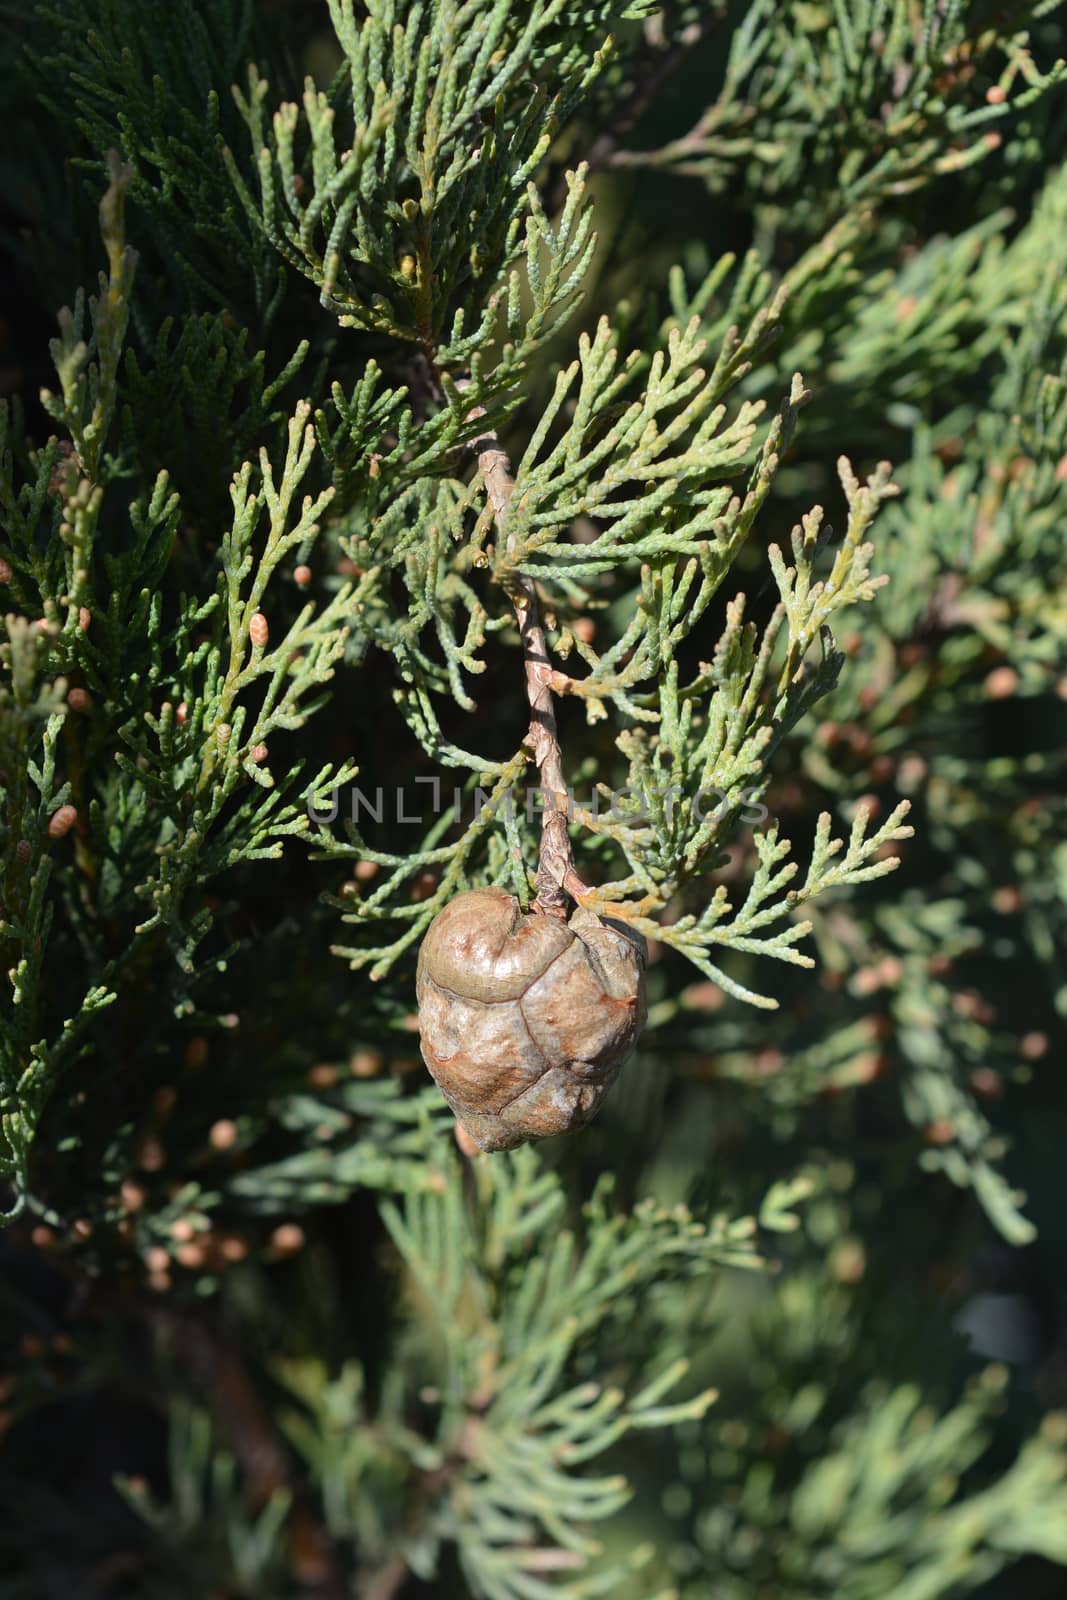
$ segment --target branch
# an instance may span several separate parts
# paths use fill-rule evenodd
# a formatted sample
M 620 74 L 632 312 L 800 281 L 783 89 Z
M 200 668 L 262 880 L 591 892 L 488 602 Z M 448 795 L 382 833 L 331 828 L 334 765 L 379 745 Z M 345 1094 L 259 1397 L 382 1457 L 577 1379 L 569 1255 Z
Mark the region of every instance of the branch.
M 212 1416 L 245 1475 L 252 1504 L 260 1508 L 279 1490 L 293 1491 L 288 1461 L 270 1416 L 235 1352 L 217 1341 L 203 1319 L 163 1310 L 149 1316 L 158 1328 L 165 1330 L 191 1377 L 209 1405 Z M 330 1535 L 306 1499 L 296 1493 L 287 1532 L 290 1561 L 303 1600 L 342 1600 L 343 1586 Z
M 637 58 L 637 81 L 609 123 L 594 140 L 585 159 L 590 173 L 625 163 L 618 160 L 620 143 L 631 134 L 670 80 L 698 46 L 722 20 L 722 12 L 697 19 L 683 28 L 671 45 L 659 44 L 660 59 L 654 63 Z M 550 214 L 557 213 L 567 198 L 566 180 L 561 176 L 552 186 L 547 208 Z
M 565 919 L 568 894 L 577 899 L 589 891 L 577 874 L 567 826 L 568 801 L 551 684 L 555 674 L 548 657 L 533 580 L 516 571 L 508 582 L 523 648 L 527 696 L 531 713 L 528 741 L 538 767 L 544 808 L 535 909 Z M 505 532 L 506 515 L 514 484 L 509 461 L 494 432 L 488 432 L 472 442 L 497 528 L 509 554 L 514 551 L 514 539 Z M 470 419 L 485 415 L 484 408 L 476 407 L 469 414 Z

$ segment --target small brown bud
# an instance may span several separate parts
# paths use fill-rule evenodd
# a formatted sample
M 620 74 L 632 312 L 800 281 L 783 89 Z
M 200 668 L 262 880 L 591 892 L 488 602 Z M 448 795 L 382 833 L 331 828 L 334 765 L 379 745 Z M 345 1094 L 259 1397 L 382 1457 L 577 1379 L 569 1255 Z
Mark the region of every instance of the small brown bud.
M 52 1229 L 43 1224 L 38 1224 L 32 1230 L 31 1237 L 32 1243 L 39 1249 L 48 1249 L 53 1244 L 55 1236 Z
M 175 1256 L 181 1265 L 192 1270 L 202 1267 L 205 1263 L 207 1254 L 204 1244 L 198 1241 L 180 1245 L 175 1252 Z
M 143 1206 L 147 1197 L 146 1190 L 142 1185 L 131 1179 L 125 1179 L 120 1186 L 120 1194 L 122 1202 L 127 1211 L 132 1212 L 140 1210 Z
M 213 1124 L 208 1135 L 210 1144 L 217 1150 L 226 1151 L 232 1148 L 237 1143 L 238 1131 L 236 1123 L 229 1119 L 220 1119 Z
M 303 1229 L 296 1223 L 286 1223 L 278 1226 L 271 1235 L 271 1243 L 275 1251 L 282 1255 L 289 1255 L 298 1252 L 303 1246 L 305 1242 L 305 1235 Z
M 298 586 L 306 587 L 312 582 L 312 569 L 307 564 L 301 563 L 294 570 L 293 577 Z
M 249 753 L 249 759 L 254 763 L 259 764 L 265 761 L 268 755 L 268 748 L 265 744 L 259 743 L 253 747 Z
M 376 1050 L 363 1048 L 356 1051 L 352 1056 L 349 1063 L 349 1070 L 352 1076 L 359 1078 L 371 1078 L 381 1072 L 384 1063 L 381 1053 Z
M 196 1036 L 188 1041 L 184 1055 L 184 1065 L 191 1070 L 197 1070 L 203 1067 L 208 1058 L 208 1041 L 202 1036 Z
M 327 1089 L 334 1086 L 338 1080 L 339 1075 L 336 1067 L 328 1063 L 314 1065 L 307 1073 L 307 1082 L 313 1087 L 321 1089 Z
M 17 843 L 15 854 L 18 865 L 23 866 L 27 864 L 31 855 L 31 846 L 28 840 L 22 839 Z
M 92 615 L 88 607 L 80 606 L 78 616 L 79 626 L 82 632 L 88 631 L 92 619 Z
M 1020 681 L 1018 673 L 1011 666 L 1001 666 L 989 673 L 984 682 L 985 695 L 991 699 L 1004 699 L 1012 697 L 1016 693 Z
M 153 1108 L 157 1117 L 164 1118 L 168 1116 L 173 1109 L 177 1099 L 177 1093 L 174 1087 L 170 1085 L 165 1085 L 157 1089 L 153 1096 Z
M 725 994 L 719 985 L 709 980 L 705 980 L 688 986 L 680 993 L 680 1002 L 683 1009 L 713 1012 L 721 1009 L 725 1000 Z
M 13 576 L 13 569 L 6 559 L 0 558 L 0 583 L 5 584 L 9 584 Z
M 899 788 L 906 794 L 913 792 L 921 785 L 928 773 L 928 767 L 926 761 L 920 756 L 913 754 L 908 754 L 900 759 L 897 775 Z
M 223 1259 L 232 1263 L 242 1261 L 248 1255 L 248 1247 L 246 1243 L 240 1236 L 235 1234 L 223 1236 L 219 1243 L 219 1252 Z
M 188 711 L 187 702 L 183 700 L 177 706 L 175 712 L 175 721 L 180 725 L 186 723 L 188 716 Z
M 986 92 L 985 96 L 987 103 L 994 105 L 1003 104 L 1007 98 L 1007 93 L 1006 89 L 999 85 L 992 85 Z
M 1020 1042 L 1020 1052 L 1024 1059 L 1033 1061 L 1040 1059 L 1047 1053 L 1049 1046 L 1049 1039 L 1046 1033 L 1035 1030 L 1024 1035 Z
M 866 1271 L 866 1252 L 862 1242 L 854 1237 L 841 1240 L 834 1246 L 829 1259 L 829 1266 L 831 1274 L 838 1282 L 847 1285 L 853 1285 L 861 1281 Z
M 166 1163 L 166 1153 L 160 1140 L 153 1135 L 147 1135 L 138 1145 L 136 1155 L 138 1164 L 143 1171 L 156 1172 L 162 1170 Z
M 187 1217 L 177 1218 L 171 1227 L 171 1235 L 176 1241 L 186 1243 L 192 1241 L 197 1236 L 197 1230 L 194 1223 Z
M 91 704 L 91 697 L 86 689 L 79 687 L 70 688 L 67 698 L 68 705 L 73 712 L 84 712 L 88 710 Z
M 221 752 L 225 752 L 228 747 L 232 733 L 232 726 L 226 723 L 220 723 L 216 728 L 215 733 L 216 743 L 218 748 Z
M 76 1238 L 82 1241 L 86 1241 L 93 1236 L 93 1228 L 91 1223 L 88 1219 L 80 1218 L 74 1221 L 72 1225 L 72 1231 Z
M 170 1254 L 163 1246 L 153 1246 L 146 1251 L 144 1257 L 146 1266 L 151 1273 L 157 1274 L 166 1272 L 170 1264 Z
M 251 618 L 249 624 L 249 636 L 254 647 L 261 649 L 266 646 L 269 638 L 269 627 L 266 617 L 260 612 L 256 612 Z
M 355 865 L 354 876 L 356 880 L 365 882 L 372 880 L 378 875 L 379 867 L 376 863 L 366 860 L 361 860 Z
M 70 830 L 77 818 L 76 808 L 68 804 L 60 807 L 52 816 L 48 825 L 48 832 L 50 838 L 57 839 L 64 837 Z
M 579 617 L 572 623 L 572 631 L 576 639 L 585 644 L 591 645 L 596 636 L 596 623 L 588 617 Z

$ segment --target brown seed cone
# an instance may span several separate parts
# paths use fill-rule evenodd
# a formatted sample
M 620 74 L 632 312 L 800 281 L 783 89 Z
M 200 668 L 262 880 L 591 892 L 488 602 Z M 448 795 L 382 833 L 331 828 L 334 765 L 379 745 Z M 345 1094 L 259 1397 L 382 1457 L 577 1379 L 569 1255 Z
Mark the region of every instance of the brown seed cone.
M 646 942 L 622 923 L 578 908 L 568 922 L 537 912 L 523 913 L 517 899 L 501 888 L 489 888 L 461 893 L 440 912 L 427 931 L 419 955 L 416 985 L 423 1058 L 464 1129 L 483 1151 L 501 1150 L 583 1126 L 592 1118 L 638 1038 L 645 1019 L 644 980 Z

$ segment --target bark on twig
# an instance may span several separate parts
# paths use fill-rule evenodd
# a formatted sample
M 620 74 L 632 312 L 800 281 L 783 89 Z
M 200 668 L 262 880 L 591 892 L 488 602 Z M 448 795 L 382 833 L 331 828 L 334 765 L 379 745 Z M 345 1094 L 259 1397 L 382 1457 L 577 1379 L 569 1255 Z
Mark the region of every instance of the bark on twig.
M 568 830 L 568 793 L 562 763 L 551 683 L 554 675 L 541 625 L 536 590 L 531 578 L 516 572 L 509 587 L 523 648 L 527 696 L 532 716 L 528 738 L 539 771 L 543 810 L 542 831 L 535 909 L 563 918 L 568 915 L 568 896 L 577 899 L 589 891 L 576 872 Z M 472 443 L 499 534 L 509 555 L 514 549 L 514 540 L 506 531 L 506 513 L 514 487 L 510 464 L 495 433 L 487 432 Z M 480 406 L 468 413 L 472 419 L 486 414 Z

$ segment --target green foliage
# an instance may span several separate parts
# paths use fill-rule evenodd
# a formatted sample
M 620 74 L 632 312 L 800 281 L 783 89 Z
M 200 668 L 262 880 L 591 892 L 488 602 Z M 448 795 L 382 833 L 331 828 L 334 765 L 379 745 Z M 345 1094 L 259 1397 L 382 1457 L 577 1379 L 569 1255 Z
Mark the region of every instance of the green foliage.
M 175 6 L 119 0 L 103 5 L 79 2 L 72 6 L 39 8 L 38 18 L 50 41 L 33 68 L 41 77 L 43 99 L 63 125 L 76 130 L 95 157 L 85 163 L 97 167 L 103 153 L 116 149 L 130 168 L 131 192 L 146 221 L 152 254 L 173 287 L 205 310 L 246 308 L 261 327 L 269 326 L 284 288 L 275 263 L 251 250 L 238 220 L 240 211 L 218 155 L 218 143 L 238 125 L 228 90 L 242 63 L 262 45 L 250 0 L 223 0 L 205 7 L 182 0 Z
M 290 550 L 313 543 L 330 488 L 293 506 L 317 448 L 305 403 L 289 422 L 287 448 L 277 479 L 265 448 L 231 482 L 232 528 L 222 541 L 206 594 L 179 597 L 168 611 L 161 586 L 182 513 L 163 470 L 148 495 L 117 506 L 126 536 L 116 537 L 108 488 L 122 495 L 122 463 L 103 452 L 116 409 L 117 382 L 135 261 L 123 238 L 123 202 L 129 175 L 116 164 L 100 216 L 111 269 L 88 308 L 92 334 L 86 339 L 84 298 L 61 317 L 61 337 L 52 344 L 62 393 L 43 397 L 70 440 L 25 453 L 27 480 L 17 485 L 14 449 L 8 448 L 3 549 L 12 595 L 38 617 L 8 614 L 2 715 L 8 805 L 4 838 L 8 888 L 3 934 L 16 1012 L 4 1039 L 2 1176 L 24 1184 L 29 1147 L 41 1112 L 75 1046 L 155 928 L 161 928 L 186 974 L 212 918 L 197 897 L 209 880 L 237 863 L 279 855 L 284 838 L 309 828 L 304 797 L 285 799 L 301 768 L 274 783 L 265 740 L 304 723 L 345 644 L 346 586 L 319 613 L 308 603 L 272 650 L 250 636 L 272 576 Z M 77 870 L 90 890 L 66 906 L 69 935 L 81 943 L 92 978 L 73 1014 L 51 1038 L 40 1032 L 55 902 L 47 892 L 56 848 L 74 827 Z M 305 792 L 313 801 L 337 776 L 325 768 Z M 67 722 L 88 712 L 89 731 L 74 735 Z M 5 444 L 11 435 L 12 414 L 4 412 Z M 75 676 L 77 699 L 66 694 Z
M 737 1492 L 724 1501 L 704 1500 L 695 1533 L 702 1560 L 729 1597 L 751 1594 L 771 1584 L 784 1596 L 840 1595 L 865 1600 L 892 1593 L 906 1600 L 970 1592 L 990 1581 L 1023 1548 L 1063 1562 L 1064 1418 L 1050 1417 L 991 1486 L 968 1490 L 971 1475 L 990 1447 L 995 1416 L 1004 1404 L 1010 1376 L 1004 1367 L 990 1366 L 974 1376 L 959 1400 L 939 1411 L 915 1382 L 889 1388 L 874 1378 L 859 1396 L 848 1395 L 844 1415 L 837 1415 L 835 1384 L 828 1378 L 801 1381 L 790 1395 L 779 1389 L 742 1418 L 720 1421 L 707 1458 L 691 1453 L 691 1487 L 705 1496 L 724 1469 L 709 1460 L 712 1450 L 726 1457 Z M 808 1340 L 817 1348 L 824 1340 L 826 1301 L 836 1291 L 824 1281 L 798 1278 L 758 1317 L 754 1331 L 760 1353 L 774 1351 L 786 1367 L 803 1368 L 800 1351 Z M 776 1532 L 786 1526 L 792 1537 L 780 1556 L 773 1554 Z M 768 1458 L 764 1442 L 772 1431 L 780 1441 L 777 1460 Z M 806 1453 L 795 1451 L 793 1439 L 802 1433 L 810 1443 Z M 687 1592 L 703 1592 L 698 1581 Z M 819 1454 L 809 1448 L 819 1438 Z
M 1033 61 L 1026 32 L 980 25 L 977 7 L 897 0 L 861 0 L 858 5 L 806 3 L 784 10 L 769 0 L 756 0 L 732 35 L 722 87 L 686 134 L 651 152 L 626 152 L 620 164 L 650 163 L 697 176 L 716 189 L 738 182 L 748 185 L 756 203 L 783 209 L 799 204 L 804 226 L 832 221 L 834 210 L 908 192 L 986 159 L 1002 143 L 998 124 L 1037 103 L 1067 70 L 1061 59 L 1043 73 Z M 1056 9 L 1054 3 L 1020 8 L 1019 23 Z M 975 93 L 975 79 L 999 92 L 983 101 Z

